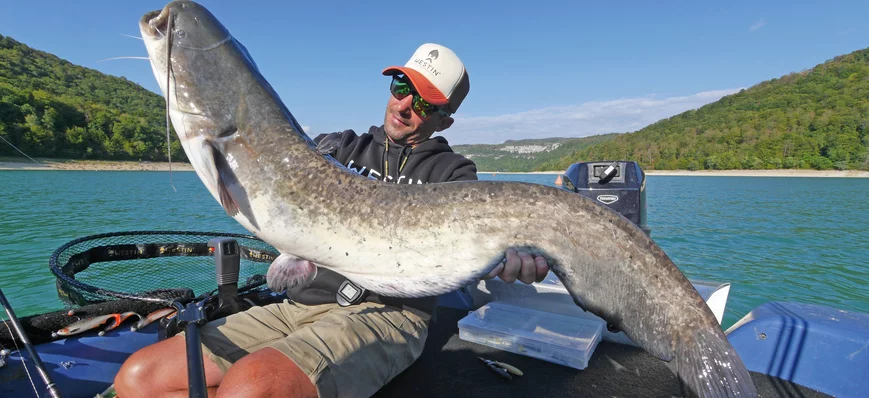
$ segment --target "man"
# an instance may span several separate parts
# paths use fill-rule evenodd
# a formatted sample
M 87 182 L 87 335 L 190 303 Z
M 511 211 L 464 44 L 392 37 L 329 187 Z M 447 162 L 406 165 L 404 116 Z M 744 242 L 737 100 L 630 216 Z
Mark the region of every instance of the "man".
M 224 396 L 368 397 L 414 362 L 422 352 L 437 298 L 395 299 L 368 293 L 357 298 L 337 293 L 345 286 L 364 291 L 330 270 L 318 269 L 318 274 L 309 285 L 288 290 L 289 301 L 251 309 L 207 324 L 201 329 L 206 379 L 209 393 Z M 450 127 L 454 121 L 452 117 L 469 91 L 469 78 L 464 66 L 452 50 L 438 44 L 423 44 L 403 67 L 389 67 L 381 73 L 392 77 L 383 126 L 370 128 L 369 133 L 358 135 L 353 130 L 317 136 L 318 149 L 360 174 L 375 179 L 402 184 L 422 184 L 476 179 L 476 168 L 473 162 L 453 152 L 445 139 L 433 135 Z M 119 396 L 187 396 L 187 378 L 184 337 L 176 336 L 133 353 L 114 380 Z M 485 278 L 497 276 L 510 283 L 518 279 L 526 283 L 544 280 L 549 266 L 542 257 L 533 258 L 529 253 L 507 250 L 504 261 Z

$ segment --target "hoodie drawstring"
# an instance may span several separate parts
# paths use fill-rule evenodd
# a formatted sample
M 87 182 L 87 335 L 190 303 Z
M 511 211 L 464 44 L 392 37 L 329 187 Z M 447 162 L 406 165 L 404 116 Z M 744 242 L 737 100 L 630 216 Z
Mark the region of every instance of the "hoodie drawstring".
M 412 151 L 413 147 L 404 147 L 399 157 L 400 164 L 398 170 L 398 174 L 395 178 L 399 177 Z M 389 138 L 387 137 L 384 143 L 384 157 L 383 155 L 384 163 L 384 167 L 383 180 L 386 181 L 389 175 L 389 165 L 388 158 L 389 142 Z M 410 149 L 405 157 L 404 153 L 404 148 L 408 148 Z M 402 156 L 404 157 L 402 161 Z

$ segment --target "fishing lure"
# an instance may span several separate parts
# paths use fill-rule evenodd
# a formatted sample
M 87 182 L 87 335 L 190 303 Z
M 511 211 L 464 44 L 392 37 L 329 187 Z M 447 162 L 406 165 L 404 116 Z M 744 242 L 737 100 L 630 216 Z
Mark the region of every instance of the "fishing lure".
M 71 336 L 95 329 L 105 324 L 107 325 L 104 329 L 99 332 L 99 336 L 103 336 L 105 332 L 116 328 L 127 319 L 133 316 L 142 317 L 135 312 L 126 312 L 118 314 L 118 313 L 99 316 L 83 319 L 73 323 L 53 333 L 51 337 L 65 336 Z
M 171 316 L 176 312 L 176 308 L 165 308 L 153 312 L 149 314 L 145 317 L 139 320 L 136 325 L 132 326 L 130 330 L 135 331 L 141 329 L 146 326 L 164 317 Z
M 478 357 L 481 361 L 485 363 L 488 367 L 500 377 L 506 380 L 513 380 L 511 375 L 522 376 L 523 372 L 517 368 L 511 365 L 501 362 L 491 360 L 480 357 Z

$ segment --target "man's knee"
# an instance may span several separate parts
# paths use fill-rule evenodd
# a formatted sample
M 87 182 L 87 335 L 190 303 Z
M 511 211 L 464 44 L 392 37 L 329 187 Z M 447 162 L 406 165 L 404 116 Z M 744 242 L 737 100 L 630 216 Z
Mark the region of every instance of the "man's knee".
M 155 377 L 155 373 L 163 366 L 171 366 L 170 362 L 179 360 L 184 357 L 177 355 L 165 355 L 165 351 L 173 346 L 171 341 L 165 340 L 143 348 L 133 353 L 123 364 L 115 378 L 115 385 L 117 390 L 127 396 L 134 396 L 138 394 L 148 395 L 150 393 L 160 391 L 161 381 L 166 381 Z
M 187 375 L 186 340 L 181 336 L 177 336 L 145 347 L 133 353 L 123 364 L 115 378 L 115 387 L 121 396 L 153 396 L 175 391 L 186 390 L 188 386 Z M 222 378 L 222 372 L 217 365 L 207 358 L 203 358 L 205 370 L 206 383 L 209 387 L 218 385 Z
M 219 397 L 277 396 L 296 397 L 317 397 L 317 389 L 306 374 L 290 359 L 280 351 L 270 348 L 265 348 L 245 356 L 230 367 L 223 379 L 218 392 Z

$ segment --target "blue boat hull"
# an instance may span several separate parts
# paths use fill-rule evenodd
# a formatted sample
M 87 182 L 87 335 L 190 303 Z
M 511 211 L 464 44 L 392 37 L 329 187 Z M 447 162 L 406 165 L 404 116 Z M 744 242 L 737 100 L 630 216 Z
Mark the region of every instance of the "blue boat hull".
M 855 313 L 822 306 L 790 303 L 771 302 L 756 308 L 728 331 L 729 338 L 751 371 L 772 376 L 824 393 L 839 397 L 865 397 L 869 388 L 869 314 Z M 64 397 L 93 397 L 110 387 L 124 360 L 136 350 L 158 341 L 157 323 L 135 332 L 129 330 L 130 323 L 126 323 L 101 337 L 94 332 L 37 345 L 36 349 Z M 0 370 L 0 397 L 34 396 L 33 388 L 21 364 L 21 352 L 14 352 Z M 31 366 L 31 372 L 41 396 L 45 394 L 45 387 Z M 452 333 L 454 325 L 449 326 L 446 334 Z M 464 311 L 449 309 L 460 314 Z
M 728 337 L 749 370 L 777 377 L 838 397 L 869 397 L 869 314 L 858 313 L 825 306 L 779 302 L 771 302 L 759 306 L 728 330 Z
M 35 345 L 36 350 L 63 397 L 93 397 L 111 386 L 114 378 L 124 361 L 135 351 L 158 341 L 158 327 L 156 323 L 134 332 L 129 330 L 132 323 L 125 323 L 116 329 L 106 332 L 104 336 L 98 336 L 96 332 L 88 332 L 61 340 Z M 0 371 L 0 396 L 17 397 L 34 396 L 33 387 L 21 364 L 21 356 L 28 360 L 26 351 L 22 349 L 7 358 L 7 363 Z M 47 390 L 33 367 L 28 367 L 41 396 Z

